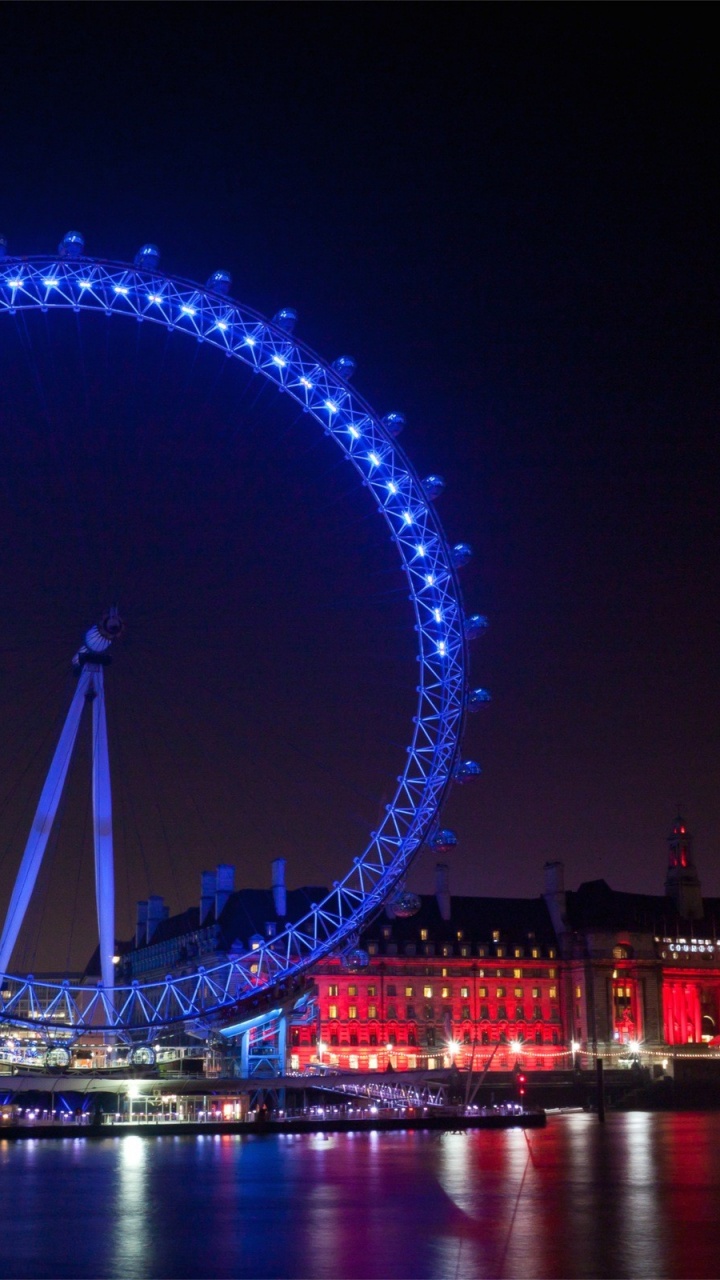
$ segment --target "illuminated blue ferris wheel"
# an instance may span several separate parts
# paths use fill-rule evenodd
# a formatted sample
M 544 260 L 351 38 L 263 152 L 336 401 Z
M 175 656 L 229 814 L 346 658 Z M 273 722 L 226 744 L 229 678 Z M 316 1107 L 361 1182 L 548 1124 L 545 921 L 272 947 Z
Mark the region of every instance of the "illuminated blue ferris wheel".
M 288 982 L 329 952 L 342 952 L 348 967 L 364 962 L 357 941 L 364 924 L 391 898 L 402 912 L 409 902 L 403 886 L 408 868 L 425 842 L 440 850 L 454 843 L 454 835 L 439 828 L 440 809 L 452 784 L 479 774 L 479 766 L 459 755 L 465 715 L 489 698 L 484 690 L 467 688 L 467 643 L 484 629 L 485 618 L 464 613 L 457 572 L 472 554 L 467 544 L 449 545 L 433 505 L 445 486 L 439 475 L 420 479 L 397 440 L 405 421 L 399 412 L 379 417 L 351 384 L 355 362 L 345 355 L 328 364 L 295 338 L 296 312 L 284 308 L 269 321 L 230 297 L 231 277 L 216 270 L 202 286 L 161 273 L 157 247 L 145 244 L 129 264 L 87 258 L 82 235 L 69 231 L 54 257 L 11 258 L 0 240 L 0 312 L 9 317 L 26 312 L 91 312 L 159 325 L 180 339 L 208 343 L 261 375 L 278 390 L 294 398 L 339 448 L 387 525 L 405 575 L 414 613 L 418 673 L 417 698 L 404 767 L 381 821 L 340 881 L 300 920 L 218 965 L 153 982 L 117 985 L 113 967 L 114 935 L 112 818 L 102 682 L 104 653 L 121 627 L 112 613 L 90 631 L 80 652 L 81 678 L 66 722 L 65 755 L 69 760 L 83 700 L 92 700 L 100 748 L 93 760 L 96 886 L 101 982 L 90 986 L 68 980 L 51 982 L 10 973 L 12 953 L 45 848 L 36 831 L 52 826 L 64 758 L 58 746 L 44 792 L 6 914 L 0 944 L 0 1021 L 57 1028 L 59 1018 L 78 1031 L 134 1031 L 219 1015 L 261 995 L 283 992 Z

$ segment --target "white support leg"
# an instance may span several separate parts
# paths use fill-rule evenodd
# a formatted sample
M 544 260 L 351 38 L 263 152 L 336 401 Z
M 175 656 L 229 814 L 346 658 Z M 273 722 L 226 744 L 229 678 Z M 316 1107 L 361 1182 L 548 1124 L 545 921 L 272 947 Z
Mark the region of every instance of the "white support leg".
M 111 789 L 102 666 L 94 672 L 95 697 L 92 704 L 93 734 L 92 766 L 93 770 L 93 808 L 96 900 L 99 936 L 101 976 L 106 992 L 114 988 L 114 970 L 113 957 L 115 949 L 114 924 L 114 879 Z
M 59 804 L 81 717 L 87 694 L 91 686 L 92 674 L 86 667 L 82 669 L 40 798 L 19 871 L 16 879 L 0 941 L 0 973 L 8 972 L 11 955 L 26 913 Z

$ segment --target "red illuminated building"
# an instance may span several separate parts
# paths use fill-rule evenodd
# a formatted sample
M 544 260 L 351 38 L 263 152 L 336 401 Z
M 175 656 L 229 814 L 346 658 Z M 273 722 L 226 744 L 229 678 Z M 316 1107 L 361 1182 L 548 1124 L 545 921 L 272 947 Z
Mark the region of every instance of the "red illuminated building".
M 651 1062 L 704 1047 L 720 1033 L 720 899 L 703 899 L 686 825 L 678 818 L 671 833 L 664 895 L 618 893 L 600 879 L 566 891 L 562 863 L 546 863 L 544 892 L 533 899 L 452 897 L 446 866 L 438 866 L 436 895 L 401 895 L 399 909 L 387 905 L 352 949 L 318 963 L 305 983 L 302 1010 L 289 1018 L 286 1067 L 374 1071 L 473 1065 L 508 1071 L 518 1063 L 532 1072 L 571 1067 L 575 1052 L 620 1061 L 640 1052 Z M 207 965 L 298 920 L 324 891 L 319 887 L 295 889 L 279 896 L 274 890 L 234 890 L 232 867 L 204 874 L 200 906 L 168 919 L 161 898 L 139 904 L 137 938 L 122 950 L 122 977 L 144 979 L 202 961 Z

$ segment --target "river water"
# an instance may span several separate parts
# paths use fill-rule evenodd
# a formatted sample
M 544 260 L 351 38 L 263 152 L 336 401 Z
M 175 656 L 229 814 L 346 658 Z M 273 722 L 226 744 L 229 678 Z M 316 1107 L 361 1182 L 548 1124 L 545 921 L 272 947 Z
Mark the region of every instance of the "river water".
M 324 1277 L 332 1278 L 453 1277 L 720 1277 L 720 1114 L 609 1114 L 605 1126 L 584 1113 L 550 1117 L 546 1130 L 433 1134 L 401 1133 L 313 1136 L 123 1136 L 98 1139 L 0 1141 L 0 1275 L 7 1277 Z

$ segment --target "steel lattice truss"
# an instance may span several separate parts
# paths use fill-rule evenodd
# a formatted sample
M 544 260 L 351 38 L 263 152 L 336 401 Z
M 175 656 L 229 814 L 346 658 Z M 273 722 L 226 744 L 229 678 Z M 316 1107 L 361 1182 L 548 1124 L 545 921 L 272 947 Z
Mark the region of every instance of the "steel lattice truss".
M 163 325 L 167 330 L 212 345 L 260 373 L 304 407 L 344 452 L 388 525 L 406 575 L 416 619 L 419 685 L 407 762 L 380 827 L 342 880 L 301 921 L 239 957 L 187 976 L 108 990 L 9 976 L 2 979 L 0 1018 L 29 1024 L 101 1029 L 146 1028 L 207 1016 L 284 982 L 330 951 L 355 946 L 358 933 L 403 876 L 433 824 L 454 774 L 478 766 L 459 764 L 458 755 L 466 702 L 466 628 L 456 570 L 469 548 L 449 546 L 432 505 L 433 484 L 421 481 L 394 437 L 403 417 L 393 413 L 381 420 L 349 384 L 354 362 L 342 358 L 330 366 L 292 336 L 294 312 L 281 312 L 271 322 L 226 296 L 230 278 L 217 272 L 204 287 L 159 273 L 156 252 L 141 250 L 134 266 L 73 256 L 66 256 L 0 260 L 0 312 L 10 316 L 31 310 L 93 312 Z

